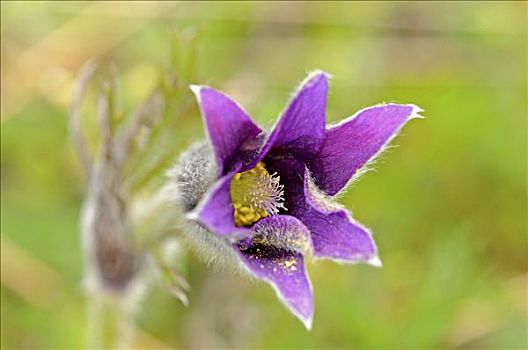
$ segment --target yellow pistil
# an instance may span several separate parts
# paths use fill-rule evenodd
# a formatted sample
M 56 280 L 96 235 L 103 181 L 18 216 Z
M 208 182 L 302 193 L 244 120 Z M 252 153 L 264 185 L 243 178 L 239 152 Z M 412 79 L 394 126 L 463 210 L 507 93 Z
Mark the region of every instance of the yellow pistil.
M 234 210 L 234 221 L 236 226 L 247 226 L 251 225 L 264 217 L 277 214 L 280 208 L 285 209 L 283 196 L 284 194 L 283 187 L 280 183 L 280 177 L 275 174 L 270 174 L 265 168 L 264 163 L 260 162 L 254 168 L 244 172 L 235 174 L 231 183 L 230 192 Z

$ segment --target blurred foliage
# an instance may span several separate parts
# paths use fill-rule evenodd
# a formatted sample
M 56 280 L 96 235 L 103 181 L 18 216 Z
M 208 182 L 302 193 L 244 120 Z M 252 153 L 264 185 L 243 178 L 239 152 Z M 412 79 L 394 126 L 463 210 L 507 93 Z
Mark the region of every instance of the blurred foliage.
M 66 117 L 74 78 L 81 64 L 91 57 L 118 66 L 119 82 L 118 108 L 126 115 L 159 85 L 159 71 L 178 55 L 173 36 L 198 32 L 196 52 L 187 48 L 179 70 L 189 74 L 182 80 L 213 85 L 233 95 L 262 125 L 271 125 L 287 100 L 293 86 L 311 69 L 323 69 L 333 74 L 328 106 L 328 120 L 337 121 L 365 106 L 384 101 L 415 103 L 424 109 L 425 120 L 411 122 L 373 171 L 352 186 L 340 200 L 375 233 L 384 265 L 382 269 L 317 262 L 309 266 L 316 297 L 315 329 L 309 333 L 279 304 L 271 288 L 207 269 L 189 253 L 184 272 L 192 285 L 187 309 L 157 285 L 142 304 L 135 341 L 136 347 L 213 348 L 527 348 L 526 136 L 527 86 L 527 2 L 208 2 L 187 3 L 151 2 L 2 2 L 2 28 L 1 224 L 2 242 L 1 347 L 5 348 L 77 348 L 83 345 L 85 321 L 77 218 L 84 191 L 81 171 L 68 138 Z M 163 178 L 162 170 L 180 150 L 204 135 L 196 104 L 182 96 L 174 96 L 174 106 L 188 105 L 179 113 L 167 113 L 174 128 L 161 133 L 156 145 L 130 170 L 138 182 Z

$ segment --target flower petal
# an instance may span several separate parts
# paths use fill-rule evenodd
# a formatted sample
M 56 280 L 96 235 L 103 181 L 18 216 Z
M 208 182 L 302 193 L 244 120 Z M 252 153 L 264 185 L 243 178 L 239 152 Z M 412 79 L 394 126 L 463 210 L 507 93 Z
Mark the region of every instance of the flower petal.
M 277 160 L 270 165 L 272 170 L 278 172 L 284 185 L 286 204 L 289 214 L 298 218 L 310 231 L 313 244 L 313 253 L 314 257 L 327 258 L 342 262 L 365 262 L 375 265 L 380 265 L 377 256 L 377 249 L 369 231 L 357 223 L 353 221 L 346 209 L 339 206 L 320 192 L 312 182 L 309 172 L 301 162 L 291 159 Z
M 260 143 L 256 141 L 259 134 L 261 134 L 261 129 L 253 123 L 247 114 L 231 99 L 227 96 L 209 87 L 201 86 L 191 86 L 191 88 L 196 95 L 204 122 L 207 128 L 207 132 L 213 146 L 215 153 L 220 175 L 224 175 L 231 170 L 236 163 L 243 161 L 260 147 Z
M 312 193 L 310 189 L 306 188 L 306 202 L 307 206 L 303 208 L 304 212 L 296 214 L 310 229 L 314 246 L 314 256 L 322 258 L 328 258 L 336 261 L 353 263 L 356 262 L 366 262 L 375 265 L 379 265 L 379 260 L 377 256 L 377 248 L 369 230 L 359 224 L 352 219 L 346 209 L 337 207 L 335 203 L 333 208 L 320 200 Z
M 357 262 L 364 262 L 378 264 L 377 249 L 373 239 L 369 231 L 365 228 L 353 220 L 346 209 L 338 207 L 335 203 L 330 204 L 313 192 L 307 178 L 305 181 L 305 204 L 295 209 L 294 215 L 298 217 L 311 231 L 314 248 L 314 256 L 322 258 L 328 258 L 336 261 L 352 263 Z
M 317 71 L 310 74 L 301 85 L 274 127 L 262 153 L 265 155 L 268 151 L 275 152 L 290 153 L 299 159 L 306 160 L 311 159 L 318 151 L 323 141 L 325 133 L 325 116 L 326 102 L 328 87 L 327 74 L 321 71 Z
M 257 241 L 263 244 L 275 246 L 275 247 L 289 250 L 305 254 L 311 254 L 313 250 L 313 246 L 310 232 L 306 226 L 298 219 L 289 215 L 274 215 L 260 220 L 251 228 L 255 231 L 255 235 L 253 238 L 253 242 Z
M 257 278 L 268 282 L 275 290 L 279 298 L 293 314 L 301 320 L 307 329 L 311 329 L 314 308 L 313 301 L 312 287 L 305 269 L 303 255 L 299 253 L 266 245 L 255 244 L 246 242 L 233 245 L 235 249 L 239 254 L 244 266 L 248 269 L 249 272 Z
M 197 220 L 210 231 L 216 234 L 224 236 L 229 235 L 234 239 L 238 239 L 241 237 L 250 235 L 253 233 L 249 228 L 235 226 L 234 221 L 234 211 L 231 200 L 230 189 L 231 180 L 234 174 L 241 168 L 239 164 L 234 171 L 224 176 L 218 180 L 214 187 L 212 187 L 192 212 L 188 214 L 188 219 Z
M 309 168 L 319 188 L 329 195 L 336 195 L 360 169 L 382 151 L 384 147 L 398 132 L 407 121 L 415 117 L 419 117 L 420 108 L 414 105 L 385 104 L 366 108 L 340 123 L 328 129 L 320 151 L 310 163 Z

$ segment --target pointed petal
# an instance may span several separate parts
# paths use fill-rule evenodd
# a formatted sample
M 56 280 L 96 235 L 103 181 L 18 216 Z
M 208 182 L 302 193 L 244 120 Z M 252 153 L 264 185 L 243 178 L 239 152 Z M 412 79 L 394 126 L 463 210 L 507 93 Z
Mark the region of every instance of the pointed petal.
M 252 234 L 251 230 L 245 227 L 239 227 L 234 225 L 234 212 L 231 199 L 230 190 L 231 179 L 236 172 L 241 168 L 239 164 L 234 171 L 219 179 L 215 185 L 204 197 L 195 209 L 188 215 L 188 219 L 197 220 L 210 231 L 216 234 L 223 236 L 229 235 L 234 239 Z
M 298 218 L 310 229 L 314 246 L 314 256 L 344 262 L 362 262 L 371 263 L 377 259 L 377 248 L 369 230 L 354 221 L 347 210 L 332 202 L 321 193 L 310 180 L 308 171 L 306 171 L 304 185 L 304 196 L 305 202 L 301 211 L 296 210 Z
M 349 215 L 345 209 L 328 211 L 317 209 L 313 207 L 300 217 L 310 229 L 312 233 L 312 238 L 314 246 L 314 256 L 348 263 L 361 262 L 372 263 L 377 260 L 377 249 L 370 233 L 367 229 L 354 221 Z
M 203 120 L 206 126 L 208 135 L 212 143 L 215 153 L 220 175 L 224 175 L 231 170 L 236 163 L 244 160 L 261 144 L 255 144 L 256 137 L 261 133 L 261 129 L 253 123 L 247 114 L 231 99 L 227 96 L 211 88 L 203 86 L 190 86 L 197 98 L 200 108 Z
M 292 154 L 297 158 L 305 160 L 310 159 L 317 153 L 322 144 L 325 133 L 325 112 L 328 87 L 327 74 L 320 71 L 316 71 L 309 75 L 301 85 L 274 127 L 264 149 L 264 153 L 270 150 L 273 151 L 288 152 Z
M 366 108 L 360 111 L 355 115 L 328 129 L 322 146 L 316 157 L 310 162 L 309 167 L 319 188 L 329 195 L 334 195 L 344 188 L 350 179 L 367 163 L 383 150 L 385 145 L 393 138 L 407 121 L 415 117 L 419 117 L 420 108 L 413 105 L 386 104 Z
M 295 216 L 310 230 L 313 246 L 313 253 L 314 257 L 326 258 L 342 262 L 363 262 L 374 264 L 377 253 L 377 249 L 369 231 L 353 220 L 346 209 L 342 208 L 318 190 L 312 182 L 309 172 L 301 162 L 290 159 L 283 159 L 270 164 L 270 168 L 281 176 L 281 181 L 284 185 L 286 204 L 289 214 Z
M 312 287 L 305 269 L 303 256 L 299 253 L 266 245 L 252 244 L 254 243 L 245 244 L 241 243 L 234 246 L 240 257 L 244 265 L 252 275 L 259 279 L 266 281 L 273 287 L 279 298 L 292 313 L 301 320 L 307 329 L 311 329 L 314 308 L 313 303 Z

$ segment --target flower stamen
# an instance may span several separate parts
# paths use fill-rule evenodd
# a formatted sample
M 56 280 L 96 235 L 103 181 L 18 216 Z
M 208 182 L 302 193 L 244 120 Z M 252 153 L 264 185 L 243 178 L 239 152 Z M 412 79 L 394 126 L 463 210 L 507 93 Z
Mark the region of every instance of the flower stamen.
M 235 174 L 231 183 L 230 192 L 234 210 L 234 221 L 236 226 L 248 226 L 256 222 L 262 218 L 277 214 L 280 209 L 287 210 L 284 204 L 284 187 L 280 182 L 280 177 L 275 173 L 271 174 L 266 170 L 263 162 L 259 162 L 255 167 L 245 172 Z

